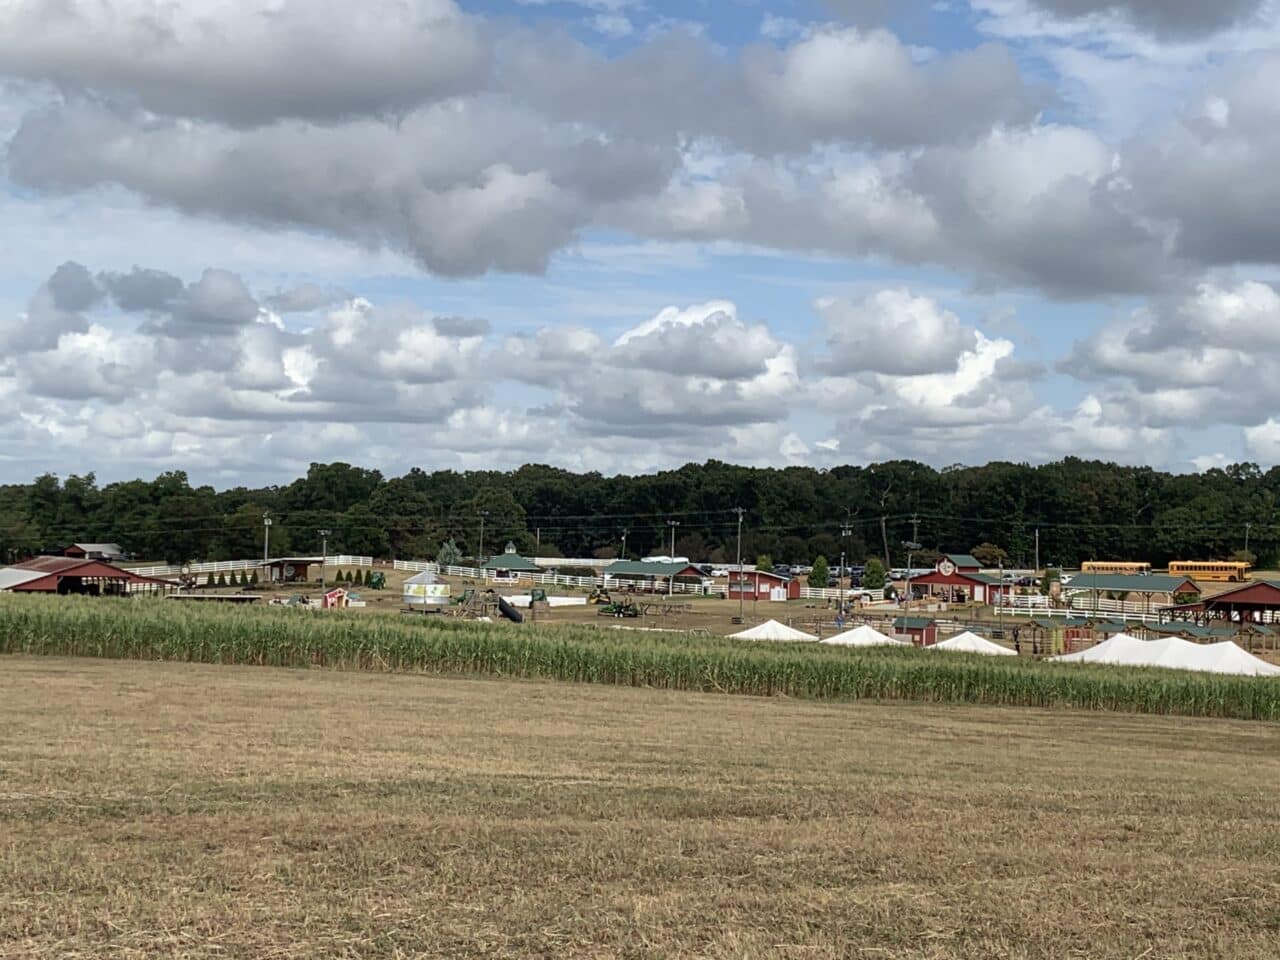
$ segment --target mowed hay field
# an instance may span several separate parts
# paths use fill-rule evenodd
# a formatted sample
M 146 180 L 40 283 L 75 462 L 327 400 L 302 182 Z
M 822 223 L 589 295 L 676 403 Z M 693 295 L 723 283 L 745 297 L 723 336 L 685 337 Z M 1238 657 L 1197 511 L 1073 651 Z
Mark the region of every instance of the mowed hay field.
M 4 957 L 539 957 L 1274 958 L 1280 955 L 1280 725 L 1265 723 L 988 707 L 846 704 L 539 682 L 173 663 L 13 656 L 0 658 L 0 949 Z

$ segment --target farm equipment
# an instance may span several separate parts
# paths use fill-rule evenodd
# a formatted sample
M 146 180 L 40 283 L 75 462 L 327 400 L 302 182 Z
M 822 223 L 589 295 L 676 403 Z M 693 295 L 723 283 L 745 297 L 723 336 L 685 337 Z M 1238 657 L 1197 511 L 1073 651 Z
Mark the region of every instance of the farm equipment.
M 385 574 L 381 571 L 374 571 L 369 576 L 365 585 L 368 589 L 381 590 L 385 588 L 386 582 Z
M 597 611 L 599 616 L 611 616 L 617 618 L 638 618 L 641 612 L 638 606 L 630 600 L 625 600 L 614 603 L 602 604 Z
M 587 600 L 588 604 L 595 605 L 611 605 L 613 602 L 608 590 L 598 586 L 594 586 Z

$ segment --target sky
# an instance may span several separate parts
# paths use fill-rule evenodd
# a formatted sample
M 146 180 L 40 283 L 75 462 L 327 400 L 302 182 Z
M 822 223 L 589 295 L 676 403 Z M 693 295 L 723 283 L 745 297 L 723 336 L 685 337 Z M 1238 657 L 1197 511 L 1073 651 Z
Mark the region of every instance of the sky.
M 343 460 L 397 475 L 411 469 L 504 469 L 534 462 L 609 474 L 646 472 L 710 458 L 762 466 L 845 464 L 909 457 L 937 465 L 1092 457 L 1189 473 L 1239 461 L 1280 461 L 1280 0 L 364 0 L 0 0 L 0 404 L 0 483 L 92 471 L 104 482 L 178 470 L 218 487 L 289 482 L 314 461 Z

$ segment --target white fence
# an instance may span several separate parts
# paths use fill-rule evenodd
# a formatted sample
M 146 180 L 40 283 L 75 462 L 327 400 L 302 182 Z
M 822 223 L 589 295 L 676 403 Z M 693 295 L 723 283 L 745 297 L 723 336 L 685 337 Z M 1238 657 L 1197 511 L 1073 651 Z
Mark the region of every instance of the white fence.
M 407 572 L 429 572 L 471 579 L 481 579 L 499 584 L 522 582 L 531 582 L 538 585 L 555 585 L 588 588 L 598 586 L 611 586 L 615 588 L 632 582 L 625 578 L 597 576 L 585 577 L 546 573 L 520 574 L 518 580 L 504 580 L 494 577 L 491 571 L 485 571 L 472 567 L 448 566 L 441 568 L 439 564 L 428 561 L 394 560 L 392 565 L 395 570 Z M 884 589 L 872 590 L 802 587 L 800 592 L 802 599 L 840 599 L 842 592 L 845 597 L 868 596 L 873 603 L 884 600 Z M 672 593 L 726 597 L 729 593 L 727 584 L 706 582 L 694 583 L 677 581 L 671 589 Z M 665 581 L 658 580 L 659 592 L 666 589 Z
M 262 567 L 262 561 L 258 559 L 192 563 L 190 567 L 191 574 L 224 573 L 258 569 Z M 156 565 L 139 567 L 126 565 L 127 569 L 140 576 L 175 576 L 182 573 L 182 565 Z M 341 555 L 332 555 L 325 559 L 325 566 L 348 567 L 372 567 L 373 557 Z
M 842 595 L 846 598 L 859 598 L 868 599 L 872 602 L 879 602 L 884 600 L 884 592 L 883 588 L 874 590 L 858 588 L 816 588 L 804 586 L 800 590 L 801 599 L 840 599 Z
M 521 573 L 518 578 L 507 579 L 495 577 L 492 571 L 483 571 L 475 567 L 448 566 L 442 567 L 435 562 L 394 560 L 392 569 L 408 572 L 429 572 L 470 579 L 480 579 L 499 585 L 514 585 L 518 583 L 529 582 L 538 585 L 552 585 L 585 588 L 600 586 L 617 588 L 631 582 L 629 579 L 603 576 L 587 577 L 545 573 Z M 727 586 L 721 584 L 689 583 L 677 581 L 670 588 L 671 593 L 713 596 L 727 596 Z M 661 583 L 660 592 L 667 587 Z
M 1013 616 L 1020 616 L 1050 618 L 1055 617 L 1075 617 L 1095 615 L 1121 616 L 1127 619 L 1159 621 L 1159 609 L 1143 602 L 1121 601 L 1100 598 L 1095 600 L 1090 596 L 1073 596 L 1068 599 L 1068 606 L 1052 606 L 1047 596 L 1011 596 L 1002 604 L 998 604 L 1005 612 Z

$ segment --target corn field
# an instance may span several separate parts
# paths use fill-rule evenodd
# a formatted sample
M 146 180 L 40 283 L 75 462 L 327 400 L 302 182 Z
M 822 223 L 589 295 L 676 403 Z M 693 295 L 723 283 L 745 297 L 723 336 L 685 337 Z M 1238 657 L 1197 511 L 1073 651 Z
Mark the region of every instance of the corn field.
M 478 674 L 750 695 L 847 700 L 887 700 L 1053 707 L 1267 720 L 1280 720 L 1280 680 L 1080 665 L 1060 665 L 904 649 L 848 649 L 806 644 L 757 644 L 676 634 L 636 634 L 584 626 L 512 627 L 442 619 L 259 607 L 210 607 L 160 601 L 0 595 L 0 653 L 185 661 L 209 663 Z

